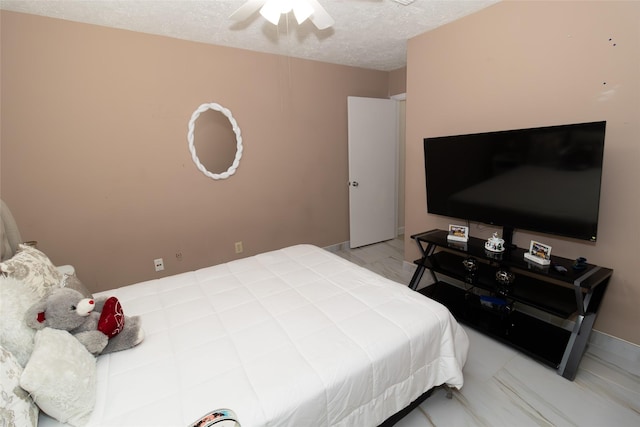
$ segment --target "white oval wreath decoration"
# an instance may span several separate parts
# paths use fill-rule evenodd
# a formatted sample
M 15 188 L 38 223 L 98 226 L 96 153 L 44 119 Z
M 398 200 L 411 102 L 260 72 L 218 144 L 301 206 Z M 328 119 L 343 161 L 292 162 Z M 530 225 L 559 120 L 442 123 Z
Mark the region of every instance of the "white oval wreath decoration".
M 240 129 L 230 110 L 216 103 L 206 103 L 199 106 L 193 113 L 189 122 L 188 138 L 189 148 L 193 161 L 201 172 L 207 176 L 215 180 L 228 178 L 235 173 L 242 155 L 243 149 L 241 133 Z M 194 141 L 195 123 L 200 114 L 208 110 L 212 110 L 220 112 L 226 116 L 229 121 L 236 136 L 236 153 L 235 158 L 231 166 L 225 172 L 218 174 L 212 173 L 206 169 L 197 156 Z

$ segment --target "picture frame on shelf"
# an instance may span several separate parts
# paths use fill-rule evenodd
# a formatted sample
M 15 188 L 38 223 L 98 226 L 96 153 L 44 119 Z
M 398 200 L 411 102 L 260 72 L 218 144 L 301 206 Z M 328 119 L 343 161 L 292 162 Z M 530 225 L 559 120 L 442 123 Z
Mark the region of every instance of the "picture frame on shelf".
M 450 224 L 449 227 L 447 238 L 449 241 L 462 242 L 468 242 L 469 228 L 466 226 Z
M 550 246 L 531 239 L 529 251 L 524 253 L 524 258 L 530 261 L 543 265 L 550 265 L 551 261 L 551 253 L 552 247 Z

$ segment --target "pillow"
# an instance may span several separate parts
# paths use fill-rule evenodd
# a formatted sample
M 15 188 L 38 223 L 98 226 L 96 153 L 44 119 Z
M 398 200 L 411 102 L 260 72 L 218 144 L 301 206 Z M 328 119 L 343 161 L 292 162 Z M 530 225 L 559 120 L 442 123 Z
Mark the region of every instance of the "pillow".
M 18 251 L 12 258 L 0 263 L 0 270 L 9 276 L 18 279 L 35 288 L 42 298 L 54 288 L 59 286 L 62 279 L 62 275 L 45 254 L 34 247 L 28 245 L 20 244 Z
M 78 278 L 75 274 L 64 274 L 61 283 L 60 282 L 61 287 L 65 287 L 79 291 L 85 298 L 93 298 L 92 294 L 86 287 Z
M 1 420 L 3 426 L 37 426 L 39 409 L 25 390 L 20 387 L 19 382 L 23 369 L 18 363 L 14 356 L 6 349 L 0 346 L 0 398 L 2 401 Z
M 96 392 L 96 360 L 76 338 L 67 331 L 49 328 L 45 328 L 36 332 L 34 349 L 29 361 L 25 367 L 20 380 L 20 385 L 31 394 L 35 402 L 43 412 L 61 422 L 76 426 L 86 425 L 95 406 Z
M 41 299 L 34 289 L 24 284 L 22 281 L 12 278 L 0 276 L 0 345 L 13 354 L 20 366 L 24 367 L 28 360 L 33 349 L 33 340 L 36 331 L 28 326 L 24 319 L 26 311 Z

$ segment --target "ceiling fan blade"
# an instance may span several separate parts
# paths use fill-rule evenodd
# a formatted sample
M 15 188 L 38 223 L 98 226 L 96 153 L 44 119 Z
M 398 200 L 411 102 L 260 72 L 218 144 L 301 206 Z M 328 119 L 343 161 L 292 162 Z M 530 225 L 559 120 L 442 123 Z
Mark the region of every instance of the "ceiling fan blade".
M 334 19 L 330 16 L 317 0 L 306 0 L 314 9 L 314 13 L 309 18 L 318 29 L 323 30 L 330 27 L 335 23 Z
M 246 2 L 230 15 L 230 19 L 238 21 L 243 21 L 256 12 L 265 4 L 267 0 L 247 0 Z

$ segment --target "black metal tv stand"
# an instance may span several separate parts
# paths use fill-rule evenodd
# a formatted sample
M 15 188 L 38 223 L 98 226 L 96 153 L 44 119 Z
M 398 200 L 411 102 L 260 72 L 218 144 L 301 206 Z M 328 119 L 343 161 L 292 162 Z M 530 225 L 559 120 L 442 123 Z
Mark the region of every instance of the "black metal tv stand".
M 613 270 L 589 264 L 579 271 L 573 268 L 574 260 L 552 256 L 550 266 L 543 266 L 524 259 L 524 249 L 508 248 L 505 252 L 497 254 L 484 249 L 484 240 L 471 237 L 467 243 L 447 241 L 447 230 L 433 230 L 411 236 L 418 246 L 422 255 L 415 263 L 417 268 L 410 282 L 411 288 L 444 304 L 458 320 L 533 357 L 557 370 L 558 374 L 570 380 L 574 379 Z M 500 283 L 495 279 L 498 272 L 513 273 L 514 280 L 508 286 Z M 422 289 L 416 290 L 426 270 L 430 271 L 435 283 Z M 477 267 L 471 272 L 462 262 L 470 258 Z M 566 320 L 573 321 L 573 328 L 566 329 L 562 325 Z M 566 272 L 558 271 L 555 266 L 565 267 Z

